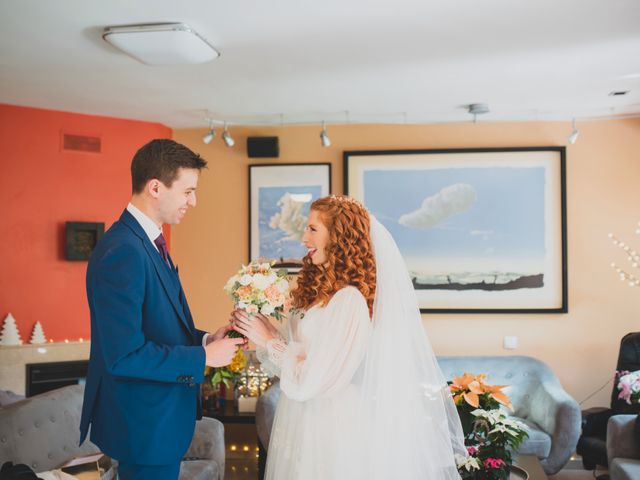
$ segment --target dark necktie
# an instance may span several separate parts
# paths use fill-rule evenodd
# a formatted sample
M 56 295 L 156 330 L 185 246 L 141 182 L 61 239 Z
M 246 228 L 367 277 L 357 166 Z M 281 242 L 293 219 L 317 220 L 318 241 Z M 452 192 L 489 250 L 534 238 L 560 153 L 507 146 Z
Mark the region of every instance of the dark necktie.
M 168 265 L 170 266 L 169 258 L 169 254 L 166 242 L 162 233 L 153 241 L 158 249 L 159 252 L 167 264 Z

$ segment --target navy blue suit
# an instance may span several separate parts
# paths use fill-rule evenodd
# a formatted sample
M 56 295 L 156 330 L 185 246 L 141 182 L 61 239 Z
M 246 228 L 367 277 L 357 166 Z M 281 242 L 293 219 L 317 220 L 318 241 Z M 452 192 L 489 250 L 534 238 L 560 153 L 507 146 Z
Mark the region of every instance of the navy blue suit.
M 195 328 L 176 270 L 165 262 L 135 218 L 126 210 L 105 234 L 96 247 L 89 262 L 86 283 L 91 319 L 91 352 L 80 428 L 82 444 L 91 423 L 90 439 L 105 453 L 122 462 L 145 465 L 165 465 L 179 463 L 192 441 L 196 418 L 200 416 L 199 384 L 204 380 L 205 351 L 201 344 L 204 332 Z

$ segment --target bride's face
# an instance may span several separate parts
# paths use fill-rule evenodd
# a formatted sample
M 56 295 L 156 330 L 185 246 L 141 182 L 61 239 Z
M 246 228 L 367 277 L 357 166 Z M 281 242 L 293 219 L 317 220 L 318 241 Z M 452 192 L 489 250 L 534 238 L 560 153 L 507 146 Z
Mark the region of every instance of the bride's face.
M 329 241 L 329 231 L 322 221 L 318 212 L 314 210 L 311 210 L 309 216 L 307 226 L 305 229 L 302 240 L 304 244 L 308 249 L 308 253 L 314 265 L 321 265 L 327 263 L 326 248 Z

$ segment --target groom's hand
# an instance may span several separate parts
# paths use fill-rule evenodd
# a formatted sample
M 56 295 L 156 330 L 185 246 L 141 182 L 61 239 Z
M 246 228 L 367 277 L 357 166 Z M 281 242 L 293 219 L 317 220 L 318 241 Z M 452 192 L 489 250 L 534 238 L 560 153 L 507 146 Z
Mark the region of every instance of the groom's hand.
M 238 346 L 242 345 L 246 341 L 241 338 L 224 338 L 219 340 L 215 340 L 204 347 L 205 349 L 206 357 L 205 362 L 207 366 L 214 367 L 220 367 L 228 365 L 231 361 L 237 350 Z
M 219 328 L 215 333 L 209 335 L 207 339 L 207 344 L 211 343 L 213 341 L 219 340 L 224 338 L 229 331 L 233 330 L 233 326 L 229 324 Z

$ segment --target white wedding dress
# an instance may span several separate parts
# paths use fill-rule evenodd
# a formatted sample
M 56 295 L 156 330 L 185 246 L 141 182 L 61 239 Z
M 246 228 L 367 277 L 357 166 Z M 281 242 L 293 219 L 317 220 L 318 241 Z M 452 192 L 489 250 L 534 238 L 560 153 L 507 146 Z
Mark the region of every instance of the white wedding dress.
M 337 292 L 326 307 L 314 306 L 306 312 L 295 314 L 289 319 L 287 341 L 269 342 L 268 357 L 261 351 L 257 352 L 264 369 L 279 376 L 282 393 L 276 412 L 270 439 L 265 478 L 275 480 L 327 480 L 347 478 L 337 470 L 351 453 L 357 440 L 354 421 L 358 402 L 358 385 L 361 381 L 362 366 L 372 329 L 367 304 L 361 293 L 354 287 L 349 286 Z
M 398 249 L 389 233 L 375 218 L 371 216 L 371 235 L 376 261 L 377 281 L 372 320 L 365 299 L 356 287 L 349 286 L 337 291 L 325 307 L 316 305 L 304 312 L 293 313 L 281 338 L 270 340 L 265 350 L 258 349 L 258 356 L 265 370 L 279 376 L 282 393 L 276 412 L 269 444 L 266 471 L 266 480 L 459 480 L 453 454 L 466 455 L 460 423 L 449 391 L 424 331 L 413 287 Z

